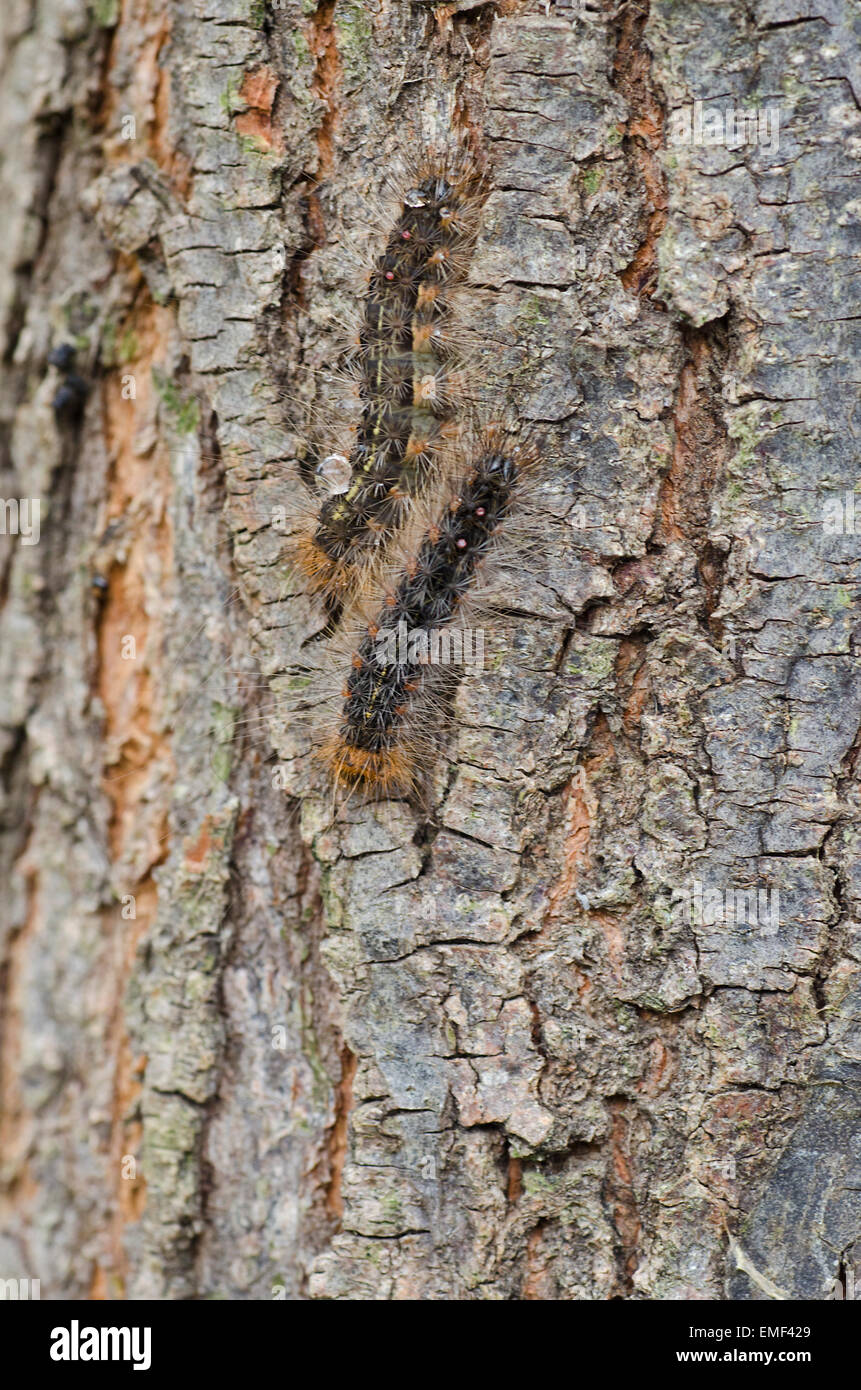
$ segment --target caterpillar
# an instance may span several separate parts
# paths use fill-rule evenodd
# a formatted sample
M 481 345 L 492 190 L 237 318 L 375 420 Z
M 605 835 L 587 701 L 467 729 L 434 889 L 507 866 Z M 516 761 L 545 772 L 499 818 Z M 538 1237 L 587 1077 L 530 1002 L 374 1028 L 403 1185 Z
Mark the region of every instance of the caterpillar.
M 521 449 L 500 447 L 494 440 L 485 447 L 437 521 L 428 528 L 395 587 L 390 589 L 352 656 L 350 673 L 341 692 L 342 703 L 336 729 L 319 752 L 338 784 L 378 789 L 384 795 L 408 792 L 416 785 L 417 773 L 414 733 L 418 727 L 420 698 L 429 676 L 426 661 L 411 643 L 398 641 L 399 633 L 427 632 L 450 624 L 466 596 L 474 587 L 478 570 L 493 548 L 510 511 L 526 456 Z
M 404 194 L 395 225 L 369 279 L 353 365 L 363 407 L 350 460 L 339 454 L 327 455 L 316 471 L 332 491 L 321 507 L 313 534 L 301 543 L 301 565 L 313 591 L 321 591 L 339 603 L 356 586 L 361 571 L 379 560 L 408 514 L 410 503 L 427 485 L 453 415 L 453 356 L 445 322 L 451 313 L 451 289 L 462 282 L 477 224 L 476 213 L 482 194 L 480 177 L 465 156 L 451 160 L 447 169 L 427 167 L 417 183 Z

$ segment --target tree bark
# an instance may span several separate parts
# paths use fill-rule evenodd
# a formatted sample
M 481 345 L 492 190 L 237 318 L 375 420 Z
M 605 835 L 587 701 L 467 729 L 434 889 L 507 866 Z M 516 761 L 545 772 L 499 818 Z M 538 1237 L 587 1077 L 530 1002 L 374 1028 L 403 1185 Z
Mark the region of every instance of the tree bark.
M 857 247 L 858 70 L 850 7 L 839 0 L 624 4 L 376 0 L 10 0 L 3 25 L 0 498 L 40 500 L 39 543 L 0 504 L 0 755 L 2 1186 L 1 1278 L 40 1278 L 42 1298 L 826 1299 L 853 1287 L 859 1248 L 859 628 L 852 250 Z M 298 463 L 344 320 L 356 309 L 353 245 L 370 256 L 384 233 L 373 211 L 388 173 L 445 110 L 490 173 L 468 296 L 470 336 L 486 354 L 480 391 L 541 435 L 558 486 L 539 539 L 507 584 L 498 663 L 461 681 L 429 798 L 333 807 L 309 750 L 316 711 L 303 708 L 296 661 L 321 612 L 291 576 L 289 530 L 308 498 Z M 745 141 L 696 141 L 697 104 L 754 114 Z

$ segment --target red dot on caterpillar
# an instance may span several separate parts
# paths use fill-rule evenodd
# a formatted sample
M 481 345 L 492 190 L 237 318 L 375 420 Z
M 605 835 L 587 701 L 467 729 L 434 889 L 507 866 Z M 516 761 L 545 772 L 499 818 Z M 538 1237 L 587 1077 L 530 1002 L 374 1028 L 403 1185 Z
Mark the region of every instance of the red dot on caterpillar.
M 475 510 L 475 515 L 478 517 L 483 517 L 486 513 L 486 509 L 483 507 L 477 507 Z
M 386 271 L 385 274 L 385 279 L 388 281 L 393 281 L 395 277 L 393 271 Z
M 465 549 L 467 545 L 467 540 L 461 537 L 457 539 L 456 544 L 457 549 Z
M 402 239 L 407 240 L 411 239 L 411 231 L 405 230 L 401 232 Z

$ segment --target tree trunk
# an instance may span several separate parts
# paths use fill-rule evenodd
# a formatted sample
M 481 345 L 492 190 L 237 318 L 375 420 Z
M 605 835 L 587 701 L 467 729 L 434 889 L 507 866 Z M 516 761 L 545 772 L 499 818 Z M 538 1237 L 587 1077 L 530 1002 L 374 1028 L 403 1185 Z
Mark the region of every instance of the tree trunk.
M 4 8 L 0 606 L 0 785 L 3 1211 L 0 1278 L 40 1278 L 42 1298 L 826 1299 L 851 1290 L 859 1231 L 859 1040 L 858 559 L 850 253 L 857 241 L 858 80 L 849 6 L 840 0 L 625 4 L 370 0 L 11 0 Z M 321 611 L 292 579 L 289 530 L 309 498 L 297 464 L 344 318 L 356 310 L 353 246 L 372 259 L 386 231 L 373 210 L 388 174 L 447 109 L 489 176 L 470 273 L 470 338 L 486 351 L 480 389 L 538 435 L 562 502 L 509 580 L 498 662 L 463 677 L 427 799 L 343 803 L 336 817 L 308 745 L 315 718 L 296 693 L 296 660 Z

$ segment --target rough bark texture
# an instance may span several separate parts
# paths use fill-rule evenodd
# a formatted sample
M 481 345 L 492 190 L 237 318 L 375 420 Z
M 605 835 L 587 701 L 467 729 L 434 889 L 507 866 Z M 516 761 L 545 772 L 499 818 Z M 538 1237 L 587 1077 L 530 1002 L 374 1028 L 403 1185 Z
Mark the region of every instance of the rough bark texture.
M 861 1222 L 858 741 L 859 536 L 826 534 L 822 507 L 857 486 L 856 337 L 859 117 L 857 12 L 839 0 L 662 0 L 605 10 L 517 0 L 437 6 L 391 0 L 9 0 L 3 5 L 0 496 L 42 498 L 41 541 L 0 535 L 0 795 L 3 1210 L 0 1277 L 41 1277 L 43 1298 L 825 1298 L 853 1269 Z M 355 302 L 351 243 L 369 258 L 384 231 L 366 211 L 417 131 L 447 105 L 491 175 L 471 276 L 484 394 L 542 425 L 559 484 L 539 544 L 511 581 L 501 660 L 460 682 L 451 733 L 426 803 L 350 804 L 334 824 L 292 671 L 321 611 L 290 578 L 287 533 L 306 495 L 298 467 L 319 375 Z M 695 101 L 780 109 L 780 148 L 668 145 L 668 116 Z M 779 890 L 780 927 L 689 920 L 677 900 L 692 886 Z M 89 389 L 80 411 L 52 406 L 65 375 L 47 353 L 70 341 Z

